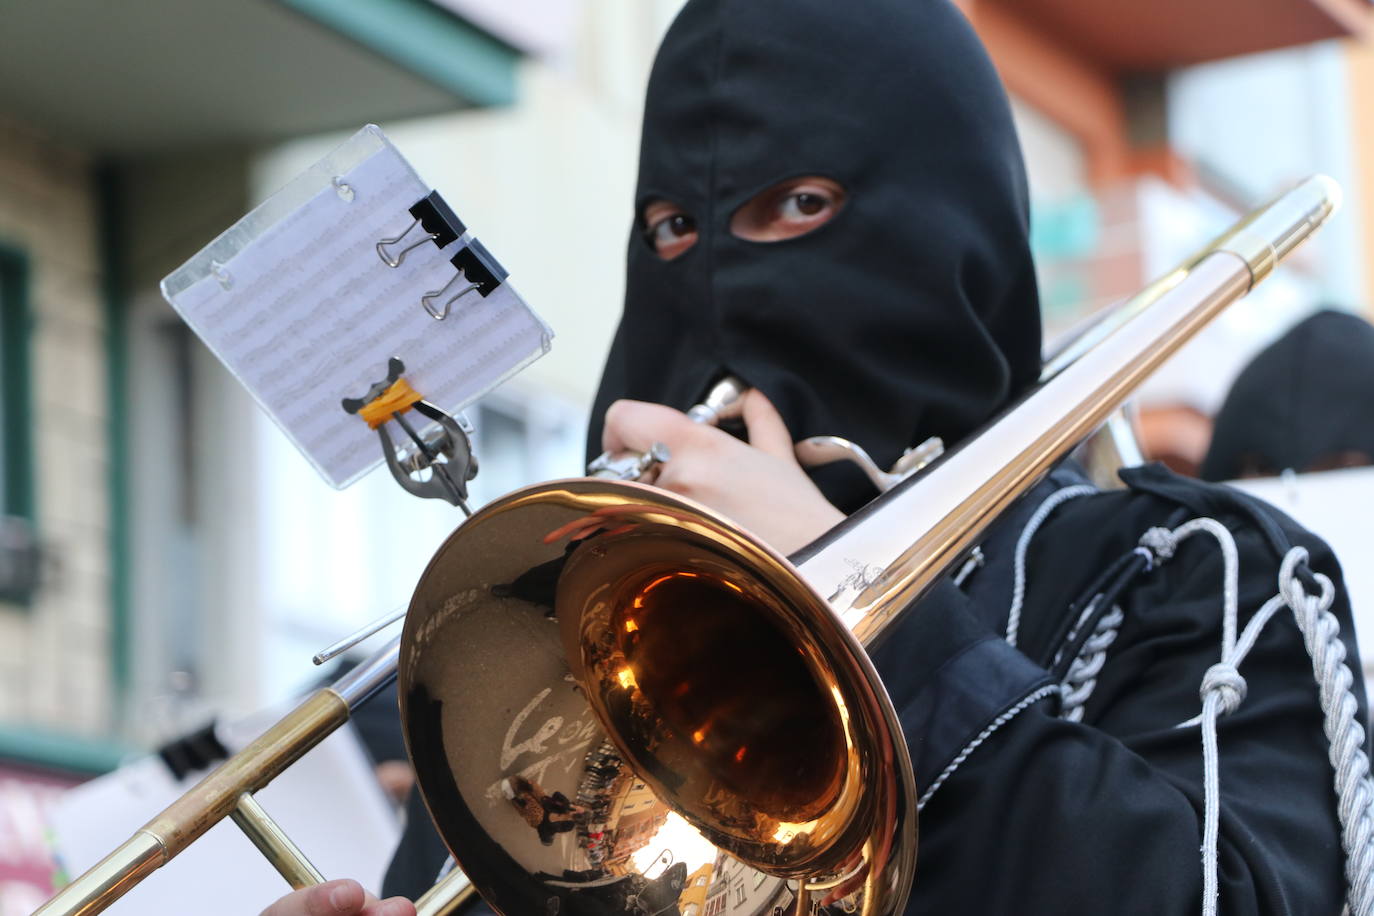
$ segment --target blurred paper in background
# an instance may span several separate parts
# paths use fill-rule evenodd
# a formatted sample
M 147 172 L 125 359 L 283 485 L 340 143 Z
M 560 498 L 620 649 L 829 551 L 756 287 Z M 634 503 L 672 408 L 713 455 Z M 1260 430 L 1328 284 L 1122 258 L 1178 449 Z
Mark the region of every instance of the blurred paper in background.
M 344 728 L 329 737 L 255 796 L 326 878 L 353 877 L 375 894 L 399 836 L 398 819 L 374 777 L 372 764 L 352 730 Z M 105 911 L 118 916 L 183 913 L 198 916 L 251 916 L 290 890 L 283 880 L 232 822 L 226 820 Z M 52 808 L 52 833 L 59 862 L 69 875 L 80 875 L 198 781 L 203 772 L 178 783 L 160 758 L 152 755 L 67 792 Z M 220 739 L 234 752 L 275 721 L 275 711 L 220 731 Z

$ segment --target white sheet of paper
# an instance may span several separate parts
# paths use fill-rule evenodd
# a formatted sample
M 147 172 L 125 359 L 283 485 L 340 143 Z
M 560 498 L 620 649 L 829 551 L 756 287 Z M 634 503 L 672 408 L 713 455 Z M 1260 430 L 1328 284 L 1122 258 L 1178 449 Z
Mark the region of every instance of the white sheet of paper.
M 441 251 L 431 242 L 409 251 L 399 268 L 388 267 L 374 250 L 378 240 L 400 236 L 413 221 L 407 209 L 430 192 L 398 152 L 371 126 L 354 138 L 380 142 L 380 148 L 338 177 L 352 191 L 351 200 L 314 169 L 298 180 L 324 184 L 308 200 L 258 232 L 264 220 L 255 213 L 281 211 L 281 202 L 268 201 L 225 233 L 178 272 L 209 263 L 208 252 L 227 238 L 257 236 L 221 264 L 230 279 L 228 290 L 208 271 L 182 290 L 163 286 L 170 302 L 218 357 L 235 375 L 330 484 L 341 489 L 377 465 L 382 457 L 378 437 L 363 420 L 342 410 L 341 399 L 364 397 L 372 384 L 385 378 L 390 356 L 404 361 L 406 380 L 431 403 L 451 413 L 463 408 L 548 351 L 552 332 L 506 281 L 484 299 L 473 292 L 456 301 L 448 317 L 438 322 L 423 310 L 420 297 L 449 283 L 457 274 L 449 260 L 471 236 L 464 236 Z M 278 193 L 301 195 L 299 186 Z
M 255 797 L 327 878 L 352 877 L 376 893 L 400 835 L 399 822 L 373 775 L 372 765 L 356 736 L 347 727 L 332 734 Z M 289 891 L 289 887 L 232 822 L 224 821 L 106 910 L 114 916 L 154 916 L 158 914 L 195 914 L 199 916 L 252 916 Z M 50 825 L 57 857 L 69 876 L 80 875 L 205 775 L 197 772 L 179 784 L 159 757 L 146 757 L 68 791 L 53 809 Z M 271 716 L 261 716 L 224 736 L 226 745 L 235 751 L 271 723 Z
M 1374 468 L 1351 469 L 1301 474 L 1291 478 L 1264 478 L 1229 482 L 1234 486 L 1270 503 L 1319 536 L 1331 546 L 1341 566 L 1353 613 L 1365 671 L 1374 675 L 1374 527 Z

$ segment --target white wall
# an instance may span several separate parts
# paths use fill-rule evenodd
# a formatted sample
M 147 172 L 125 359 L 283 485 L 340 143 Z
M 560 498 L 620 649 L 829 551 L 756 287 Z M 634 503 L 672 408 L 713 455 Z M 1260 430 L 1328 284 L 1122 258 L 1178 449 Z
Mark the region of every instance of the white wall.
M 1326 43 L 1254 55 L 1178 71 L 1169 83 L 1169 132 L 1177 151 L 1219 172 L 1257 200 L 1265 198 L 1315 172 L 1327 173 L 1343 185 L 1352 200 L 1358 192 L 1346 64 L 1339 43 Z M 1361 241 L 1365 232 L 1354 209 L 1348 209 L 1326 226 L 1313 246 L 1322 252 L 1322 268 L 1316 294 L 1346 308 L 1360 308 L 1365 287 Z
M 1086 156 L 1081 143 L 1074 135 L 1037 109 L 1013 95 L 1010 100 L 1014 120 L 1026 166 L 1029 185 L 1034 201 L 1055 201 L 1082 193 L 1088 189 Z

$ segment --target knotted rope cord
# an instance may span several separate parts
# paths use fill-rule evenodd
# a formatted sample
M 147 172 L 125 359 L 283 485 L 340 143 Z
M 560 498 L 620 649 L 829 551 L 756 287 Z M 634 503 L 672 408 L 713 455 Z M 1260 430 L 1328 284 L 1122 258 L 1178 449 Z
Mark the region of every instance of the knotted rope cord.
M 1016 647 L 1026 587 L 1026 557 L 1030 543 L 1036 532 L 1058 506 L 1071 499 L 1096 493 L 1098 488 L 1088 485 L 1073 485 L 1058 490 L 1049 496 L 1038 508 L 1023 529 L 1016 546 L 1014 558 L 1014 580 L 1012 600 L 1008 618 L 1006 641 Z
M 1200 725 L 1204 760 L 1204 825 L 1201 851 L 1204 883 L 1202 910 L 1203 916 L 1216 916 L 1218 896 L 1219 768 L 1217 719 L 1240 708 L 1248 688 L 1238 669 L 1268 621 L 1285 605 L 1292 609 L 1312 663 L 1319 693 L 1338 803 L 1346 865 L 1348 911 L 1356 916 L 1374 915 L 1374 824 L 1369 813 L 1374 790 L 1364 749 L 1364 730 L 1357 721 L 1358 705 L 1350 689 L 1353 681 L 1339 636 L 1339 623 L 1329 610 L 1335 590 L 1327 576 L 1313 573 L 1322 590 L 1320 595 L 1308 595 L 1295 572 L 1309 557 L 1304 548 L 1294 547 L 1283 558 L 1278 579 L 1279 593 L 1265 602 L 1238 637 L 1238 552 L 1231 531 L 1212 518 L 1196 518 L 1171 531 L 1163 528 L 1150 529 L 1140 541 L 1162 563 L 1172 557 L 1179 543 L 1197 532 L 1206 532 L 1216 539 L 1223 553 L 1223 629 L 1221 661 L 1207 669 L 1201 684 L 1202 712 L 1177 727 Z
M 1113 605 L 1111 612 L 1101 617 L 1095 626 L 1092 634 L 1084 643 L 1059 686 L 1061 697 L 1060 717 L 1076 723 L 1082 720 L 1085 705 L 1097 684 L 1096 679 L 1104 664 L 1108 647 L 1116 640 L 1124 615 L 1119 605 Z M 1077 629 L 1090 619 L 1102 596 L 1098 595 L 1086 607 L 1074 632 L 1070 634 L 1067 642 L 1072 642 L 1076 637 Z

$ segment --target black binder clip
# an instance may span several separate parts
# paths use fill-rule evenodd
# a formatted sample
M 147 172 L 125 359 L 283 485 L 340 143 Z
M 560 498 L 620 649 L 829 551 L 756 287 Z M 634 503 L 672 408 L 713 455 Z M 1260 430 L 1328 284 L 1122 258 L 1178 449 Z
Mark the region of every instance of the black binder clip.
M 434 191 L 408 209 L 414 220 L 401 235 L 377 242 L 375 247 L 380 258 L 388 267 L 395 268 L 400 266 L 408 252 L 429 242 L 442 249 L 464 234 L 466 227 L 446 203 L 438 192 Z M 412 241 L 407 242 L 418 226 L 421 230 Z M 404 243 L 398 252 L 392 250 Z
M 437 320 L 444 320 L 448 315 L 453 302 L 474 291 L 483 299 L 500 286 L 509 274 L 478 240 L 473 238 L 451 258 L 450 262 L 457 270 L 455 277 L 441 289 L 428 292 L 421 299 L 421 304 L 429 315 Z M 455 292 L 449 293 L 460 282 L 465 284 Z M 441 307 L 435 305 L 436 300 L 443 300 Z
M 459 507 L 469 516 L 467 483 L 477 475 L 478 463 L 472 447 L 473 428 L 463 416 L 454 417 L 419 397 L 402 378 L 405 368 L 400 359 L 393 357 L 389 360 L 387 378 L 372 385 L 367 394 L 361 399 L 344 398 L 342 408 L 350 414 L 361 414 L 378 433 L 387 466 L 394 479 L 407 491 L 421 498 L 438 498 Z M 403 414 L 412 409 L 438 424 L 438 428 L 421 437 Z M 383 420 L 395 420 L 411 440 L 411 445 L 400 449 L 395 447 Z M 390 403 L 378 406 L 390 413 L 370 417 L 366 407 L 384 398 Z

